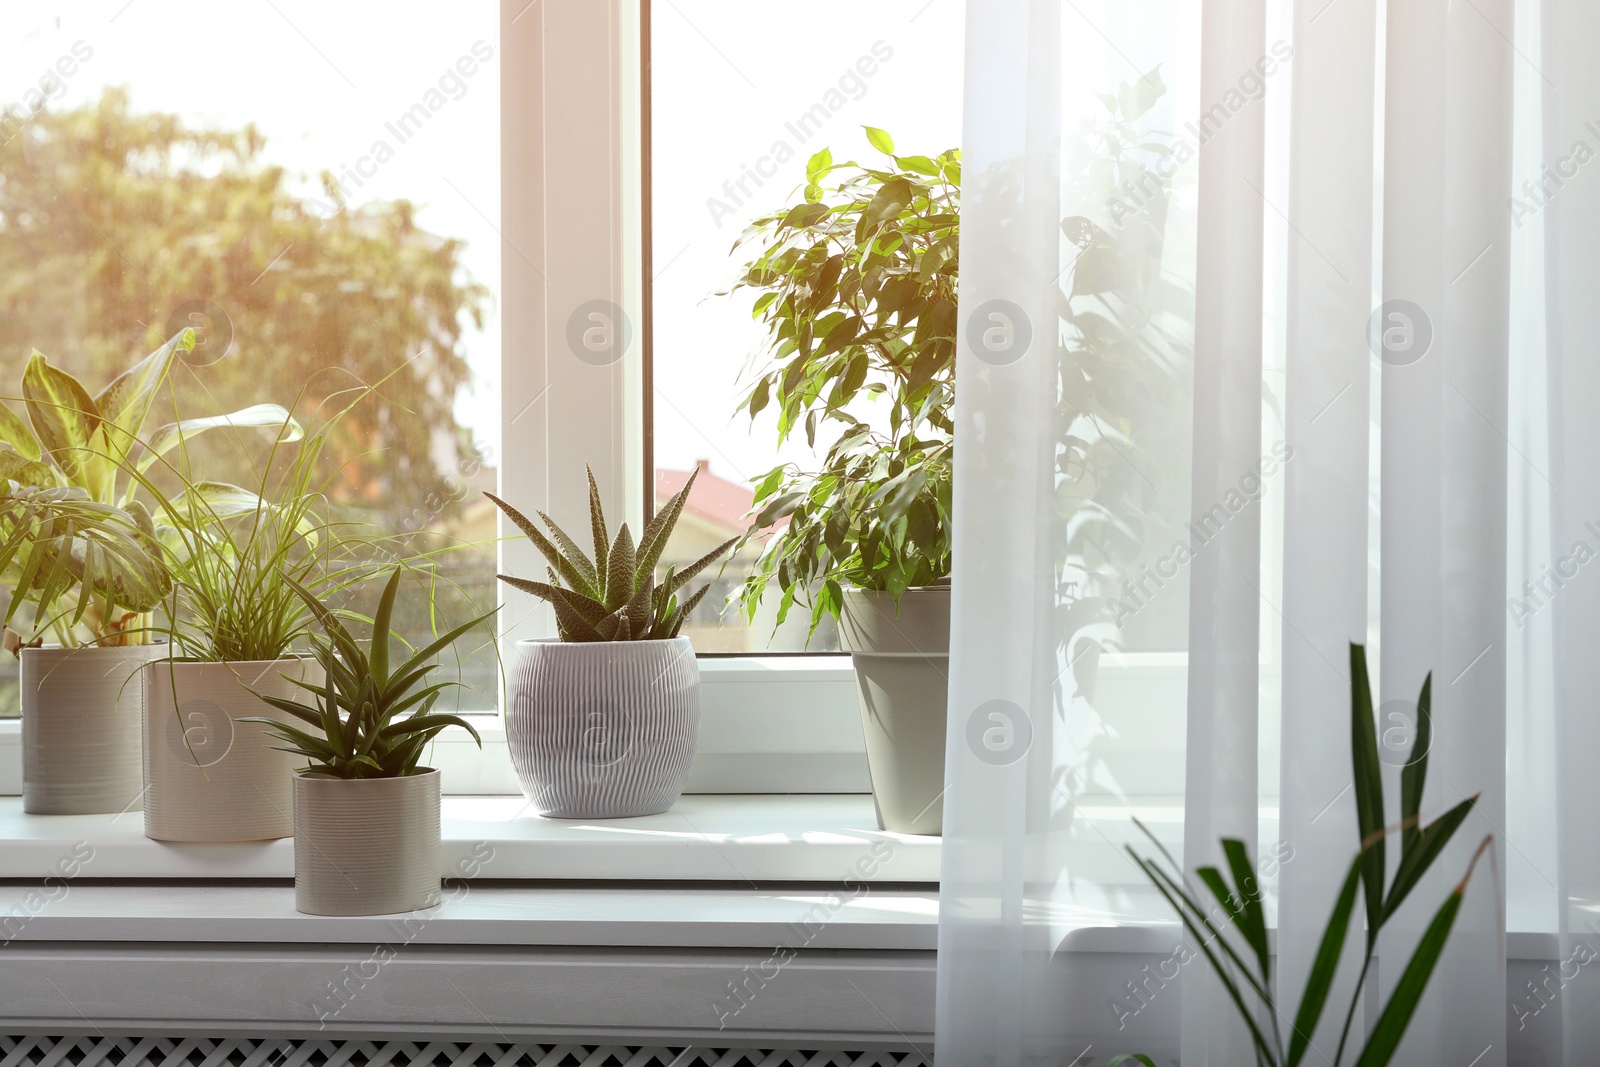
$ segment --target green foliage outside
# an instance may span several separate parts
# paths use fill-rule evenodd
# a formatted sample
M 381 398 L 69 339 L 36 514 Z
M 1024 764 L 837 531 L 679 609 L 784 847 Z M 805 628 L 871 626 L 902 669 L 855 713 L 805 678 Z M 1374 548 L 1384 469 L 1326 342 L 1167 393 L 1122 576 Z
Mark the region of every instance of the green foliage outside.
M 338 199 L 330 178 L 311 198 L 295 192 L 291 175 L 268 161 L 265 140 L 258 131 L 193 128 L 174 115 L 133 112 L 125 92 L 110 88 L 95 105 L 39 114 L 24 132 L 0 148 L 0 381 L 16 381 L 35 347 L 80 379 L 106 380 L 174 335 L 168 321 L 188 304 L 210 303 L 231 323 L 232 347 L 225 357 L 204 348 L 224 326 L 211 321 L 201 342 L 205 367 L 172 376 L 176 403 L 185 413 L 230 410 L 296 397 L 309 382 L 323 394 L 308 397 L 313 406 L 333 393 L 390 376 L 381 404 L 367 405 L 343 423 L 329 450 L 344 464 L 340 500 L 379 514 L 387 527 L 449 494 L 431 447 L 439 427 L 468 443 L 453 414 L 454 397 L 469 378 L 462 332 L 481 322 L 489 292 L 464 274 L 461 242 L 417 229 L 412 204 L 402 201 L 330 212 L 318 206 Z M 247 473 L 219 446 L 211 478 L 245 482 Z M 180 316 L 177 326 L 198 325 Z

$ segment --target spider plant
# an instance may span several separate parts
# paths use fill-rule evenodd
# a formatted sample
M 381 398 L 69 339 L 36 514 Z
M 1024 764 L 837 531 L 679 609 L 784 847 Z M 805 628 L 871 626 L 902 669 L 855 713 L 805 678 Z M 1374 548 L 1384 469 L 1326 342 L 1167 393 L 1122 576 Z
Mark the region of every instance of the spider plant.
M 546 537 L 529 518 L 492 493 L 484 494 L 511 519 L 547 559 L 550 582 L 544 583 L 502 574 L 497 577 L 513 587 L 550 602 L 555 609 L 559 636 L 565 642 L 636 641 L 676 638 L 685 619 L 705 595 L 710 585 L 703 586 L 680 605 L 676 592 L 733 546 L 739 538 L 728 540 L 679 572 L 670 568 L 658 586 L 653 574 L 699 471 L 692 474 L 685 485 L 646 526 L 636 547 L 625 522 L 613 540 L 609 535 L 594 475 L 588 471 L 594 556 L 592 560 L 546 513 L 536 512 L 550 532 Z
M 285 744 L 281 749 L 307 758 L 312 763 L 299 773 L 344 779 L 394 778 L 419 774 L 418 762 L 427 745 L 439 732 L 452 725 L 463 727 L 481 745 L 481 738 L 468 721 L 454 714 L 432 712 L 441 693 L 462 683 L 451 681 L 427 684 L 429 675 L 439 666 L 431 658 L 495 614 L 492 610 L 448 632 L 413 653 L 397 666 L 391 666 L 391 618 L 405 566 L 396 564 L 381 595 L 367 642 L 363 644 L 316 595 L 287 575 L 283 579 L 315 618 L 326 636 L 313 636 L 313 654 L 325 673 L 321 684 L 290 680 L 312 697 L 308 703 L 256 693 L 264 702 L 311 727 L 311 732 L 266 717 L 246 717 L 239 721 L 260 723 Z
M 353 404 L 338 412 L 314 433 L 295 443 L 298 428 L 286 412 L 283 427 L 261 464 L 259 477 L 248 490 L 194 480 L 185 442 L 180 441 L 178 459 L 165 466 L 186 488 L 171 497 L 141 471 L 138 479 L 157 504 L 164 558 L 173 581 L 163 628 L 171 637 L 177 662 L 240 662 L 277 660 L 305 643 L 312 627 L 311 616 L 293 583 L 325 599 L 371 576 L 378 564 L 370 557 L 383 555 L 363 523 L 323 518 L 329 487 L 340 475 L 339 469 L 327 470 L 323 463 L 330 430 Z M 285 468 L 284 450 L 295 449 Z
M 1340 1067 L 1382 929 L 1421 881 L 1475 806 L 1477 795 L 1462 801 L 1425 826 L 1420 814 L 1431 740 L 1431 673 L 1424 682 L 1418 702 L 1418 724 L 1411 755 L 1401 774 L 1401 823 L 1385 827 L 1382 775 L 1364 647 L 1350 644 L 1353 776 L 1360 842 L 1327 923 L 1296 1011 L 1275 1002 L 1272 958 L 1260 888 L 1244 841 L 1224 838 L 1222 847 L 1233 882 L 1218 867 L 1202 867 L 1195 872 L 1221 909 L 1208 911 L 1199 892 L 1186 881 L 1179 865 L 1142 824 L 1138 824 L 1166 858 L 1166 867 L 1127 848 L 1131 857 L 1177 913 L 1228 994 L 1250 1035 L 1257 1067 L 1296 1067 L 1307 1059 L 1339 967 L 1359 896 L 1364 901 L 1366 930 L 1362 964 L 1333 1057 L 1319 1050 L 1317 1061 Z M 1393 985 L 1393 992 L 1368 1032 L 1354 1062 L 1357 1067 L 1384 1067 L 1395 1054 L 1447 942 L 1479 857 L 1492 847 L 1492 837 L 1482 839 L 1464 875 L 1440 907 Z M 1398 832 L 1402 853 L 1391 877 L 1386 866 L 1386 838 Z M 1113 1058 L 1110 1067 L 1133 1061 L 1153 1067 L 1149 1056 L 1134 1054 Z M 1286 1051 L 1278 1019 L 1294 1020 Z

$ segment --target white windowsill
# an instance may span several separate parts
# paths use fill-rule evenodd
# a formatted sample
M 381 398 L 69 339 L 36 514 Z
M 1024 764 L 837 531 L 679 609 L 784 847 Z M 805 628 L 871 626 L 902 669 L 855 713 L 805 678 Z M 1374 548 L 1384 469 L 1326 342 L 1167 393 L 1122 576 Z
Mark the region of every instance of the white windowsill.
M 838 884 L 855 875 L 862 858 L 876 860 L 873 881 L 932 884 L 939 878 L 939 839 L 879 831 L 869 794 L 811 795 L 686 795 L 665 814 L 616 820 L 554 820 L 533 815 L 522 796 L 445 797 L 443 809 L 443 876 L 457 877 L 470 857 L 479 857 L 478 878 L 520 880 L 699 881 L 732 883 L 808 881 Z M 19 797 L 0 797 L 0 879 L 44 879 L 81 841 L 94 851 L 78 876 L 87 879 L 292 879 L 293 840 L 237 844 L 168 844 L 145 838 L 141 812 L 120 815 L 44 816 L 23 814 Z

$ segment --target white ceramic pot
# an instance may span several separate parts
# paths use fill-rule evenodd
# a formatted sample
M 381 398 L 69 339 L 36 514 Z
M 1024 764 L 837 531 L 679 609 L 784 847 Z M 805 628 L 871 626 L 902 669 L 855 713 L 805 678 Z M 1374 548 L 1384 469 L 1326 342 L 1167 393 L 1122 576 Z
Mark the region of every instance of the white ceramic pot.
M 840 622 L 840 648 L 850 653 L 857 678 L 866 749 L 880 828 L 910 834 L 935 835 L 942 831 L 950 632 L 950 589 L 949 585 L 907 589 L 897 606 L 889 592 L 845 590 Z
M 697 749 L 701 707 L 698 664 L 688 637 L 663 640 L 579 643 L 519 640 L 511 674 L 507 726 L 512 761 L 525 794 L 539 814 L 562 818 L 616 818 L 654 814 L 667 810 L 681 794 Z
M 262 724 L 237 722 L 243 716 L 265 716 L 299 726 L 303 723 L 261 701 L 251 690 L 282 698 L 306 699 L 306 693 L 288 680 L 321 682 L 321 666 L 308 657 L 233 663 L 155 662 L 143 668 L 144 825 L 147 838 L 178 842 L 222 842 L 268 840 L 293 835 L 293 779 L 303 759 L 276 749 L 283 745 Z
M 35 814 L 80 814 L 119 813 L 140 808 L 143 786 L 140 734 L 141 688 L 136 674 L 149 660 L 168 654 L 166 645 L 141 645 L 124 647 L 28 648 L 21 651 L 20 679 L 23 744 L 23 810 Z
M 415 911 L 440 903 L 441 869 L 440 773 L 427 767 L 412 776 L 348 780 L 307 773 L 297 774 L 294 780 L 295 901 L 298 912 L 323 915 L 370 915 Z

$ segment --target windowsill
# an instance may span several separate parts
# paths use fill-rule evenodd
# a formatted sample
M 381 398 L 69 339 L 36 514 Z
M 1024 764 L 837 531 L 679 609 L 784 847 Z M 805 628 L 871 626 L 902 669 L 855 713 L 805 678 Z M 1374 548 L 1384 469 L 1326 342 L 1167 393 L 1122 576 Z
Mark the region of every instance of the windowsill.
M 686 795 L 665 814 L 618 820 L 554 820 L 530 814 L 522 796 L 446 796 L 443 802 L 443 875 L 459 876 L 467 859 L 477 856 L 480 879 L 551 881 L 677 881 L 734 883 L 807 882 L 839 883 L 860 875 L 856 865 L 867 858 L 876 868 L 870 879 L 884 883 L 935 883 L 939 876 L 939 839 L 879 831 L 870 794 L 813 794 L 805 795 Z M 78 876 L 83 879 L 286 880 L 293 878 L 293 840 L 235 844 L 170 844 L 146 839 L 140 811 L 118 815 L 44 816 L 23 814 L 20 797 L 0 797 L 0 879 L 42 880 L 81 842 L 94 850 Z

